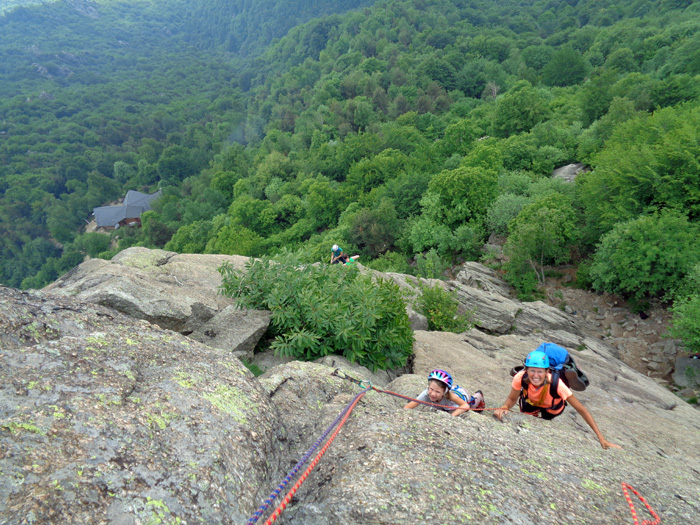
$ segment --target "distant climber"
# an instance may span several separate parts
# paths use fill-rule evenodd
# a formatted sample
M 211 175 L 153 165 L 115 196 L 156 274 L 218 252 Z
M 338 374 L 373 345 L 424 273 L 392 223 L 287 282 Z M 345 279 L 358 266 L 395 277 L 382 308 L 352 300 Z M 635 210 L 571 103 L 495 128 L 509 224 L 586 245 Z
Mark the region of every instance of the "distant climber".
M 331 247 L 332 254 L 330 264 L 348 264 L 353 263 L 359 258 L 359 254 L 351 257 L 344 253 L 343 249 L 339 245 L 335 244 Z
M 581 415 L 597 436 L 603 449 L 623 448 L 606 440 L 598 428 L 592 416 L 562 380 L 555 381 L 557 385 L 553 385 L 549 358 L 545 352 L 538 350 L 529 353 L 525 361 L 525 368 L 516 374 L 513 378 L 511 391 L 503 406 L 494 411 L 494 416 L 500 420 L 519 400 L 520 412 L 529 413 L 550 421 L 561 414 L 568 403 Z M 555 386 L 555 390 L 550 392 L 551 386 Z

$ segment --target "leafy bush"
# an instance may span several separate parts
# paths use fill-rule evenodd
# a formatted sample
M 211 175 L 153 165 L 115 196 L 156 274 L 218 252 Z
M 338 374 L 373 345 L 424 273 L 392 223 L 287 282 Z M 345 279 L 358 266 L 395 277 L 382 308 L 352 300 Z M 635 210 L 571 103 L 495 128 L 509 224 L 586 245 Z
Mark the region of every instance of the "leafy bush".
M 421 313 L 427 317 L 429 330 L 453 332 L 458 333 L 471 329 L 473 325 L 472 319 L 473 311 L 466 314 L 459 314 L 459 304 L 455 293 L 446 291 L 438 282 L 432 287 L 424 285 L 419 286 L 421 294 L 417 300 L 417 303 Z
M 489 209 L 487 214 L 486 223 L 488 232 L 499 235 L 504 236 L 508 234 L 508 225 L 520 212 L 524 206 L 530 202 L 529 197 L 507 193 L 499 196 Z
M 577 288 L 586 289 L 592 288 L 592 281 L 590 273 L 591 265 L 590 261 L 586 260 L 581 262 L 578 267 L 576 271 L 576 277 L 574 283 Z
M 238 306 L 244 308 L 266 309 L 272 311 L 271 330 L 275 339 L 270 346 L 279 355 L 311 360 L 334 353 L 374 370 L 403 366 L 412 352 L 413 337 L 401 292 L 395 283 L 382 280 L 374 280 L 352 267 L 341 265 L 301 265 L 296 256 L 285 253 L 274 260 L 266 259 L 248 261 L 244 270 L 238 270 L 225 263 L 219 270 L 222 276 L 221 294 L 235 298 Z
M 382 272 L 391 272 L 407 274 L 410 272 L 410 268 L 405 256 L 395 252 L 391 251 L 385 253 L 379 257 L 370 261 L 365 265 L 375 270 Z
M 670 336 L 680 339 L 688 350 L 692 352 L 696 352 L 700 351 L 700 264 L 697 264 L 691 271 L 685 280 L 682 287 L 683 293 L 677 296 L 673 306 L 670 310 L 673 314 L 671 326 L 669 328 Z
M 590 274 L 596 289 L 640 299 L 647 296 L 658 297 L 673 293 L 693 266 L 700 261 L 700 245 L 697 241 L 698 235 L 698 227 L 688 222 L 685 216 L 673 210 L 668 210 L 656 215 L 643 216 L 637 219 L 618 224 L 604 236 L 593 259 Z

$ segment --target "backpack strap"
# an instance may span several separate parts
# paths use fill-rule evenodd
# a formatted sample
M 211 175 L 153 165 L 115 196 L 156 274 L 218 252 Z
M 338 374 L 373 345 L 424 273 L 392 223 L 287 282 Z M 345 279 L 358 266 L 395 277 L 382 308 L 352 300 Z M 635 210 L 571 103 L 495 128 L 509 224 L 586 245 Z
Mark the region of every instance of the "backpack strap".
M 549 407 L 539 407 L 549 410 L 558 410 L 565 405 L 565 401 L 562 400 L 558 393 L 558 387 L 561 376 L 561 370 L 550 369 L 548 370 L 552 377 L 552 380 L 549 386 L 549 392 L 552 399 L 552 405 Z M 529 384 L 529 380 L 527 376 L 527 371 L 524 372 L 521 383 L 521 392 L 520 397 L 521 403 L 527 400 L 527 392 Z
M 552 403 L 551 410 L 557 410 L 564 406 L 565 402 L 561 398 L 558 393 L 558 388 L 560 379 L 562 375 L 561 370 L 556 370 L 551 370 L 552 379 L 549 390 L 550 395 L 552 398 Z

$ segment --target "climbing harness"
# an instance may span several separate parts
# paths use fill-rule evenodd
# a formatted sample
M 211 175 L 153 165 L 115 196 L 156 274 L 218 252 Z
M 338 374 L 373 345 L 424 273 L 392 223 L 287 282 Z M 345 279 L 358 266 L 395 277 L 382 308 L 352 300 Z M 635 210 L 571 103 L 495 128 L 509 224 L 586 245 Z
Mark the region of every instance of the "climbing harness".
M 645 506 L 648 511 L 655 519 L 655 521 L 643 520 L 641 525 L 657 525 L 661 522 L 660 518 L 647 502 L 632 486 L 624 482 L 621 483 L 623 489 L 624 495 L 629 505 L 634 524 L 639 525 L 639 523 L 634 505 L 631 498 L 628 493 L 628 489 L 632 491 Z
M 252 525 L 256 524 L 263 514 L 291 480 L 295 477 L 297 473 L 317 448 L 323 442 L 333 429 L 340 421 L 340 424 L 331 437 L 314 459 L 306 470 L 285 497 L 277 508 L 273 512 L 265 523 L 267 525 L 273 523 L 280 515 L 298 489 L 303 483 L 325 452 L 335 438 L 356 405 L 365 394 L 370 391 L 371 387 L 367 387 L 366 389 L 356 395 L 354 399 L 345 407 L 331 424 L 318 439 L 302 457 L 299 461 L 247 522 L 246 525 Z M 355 384 L 360 384 L 360 381 L 354 379 Z

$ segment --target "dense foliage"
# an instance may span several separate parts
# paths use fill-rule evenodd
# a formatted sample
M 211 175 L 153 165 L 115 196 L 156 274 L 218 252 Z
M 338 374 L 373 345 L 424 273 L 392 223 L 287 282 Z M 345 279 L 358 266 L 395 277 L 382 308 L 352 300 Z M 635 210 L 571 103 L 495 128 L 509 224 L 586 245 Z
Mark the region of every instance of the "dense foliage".
M 305 262 L 325 261 L 334 242 L 377 269 L 433 273 L 436 277 L 460 261 L 482 257 L 481 246 L 493 234 L 507 239 L 508 262 L 500 270 L 525 294 L 542 283 L 545 266 L 588 259 L 597 288 L 633 296 L 662 295 L 668 276 L 653 276 L 644 284 L 609 275 L 619 260 L 631 263 L 626 268 L 645 268 L 641 252 L 606 238 L 620 225 L 676 210 L 693 226 L 700 220 L 700 104 L 700 5 L 689 0 L 566 1 L 402 0 L 329 2 L 215 1 L 193 5 L 183 1 L 66 2 L 19 8 L 0 17 L 0 77 L 6 96 L 0 100 L 0 283 L 40 288 L 87 256 L 109 257 L 130 245 L 161 247 L 181 252 L 272 255 L 284 249 L 301 250 Z M 107 246 L 82 231 L 93 207 L 113 202 L 129 189 L 151 191 L 162 188 L 163 196 L 143 218 L 143 228 L 110 232 Z M 554 169 L 573 162 L 586 163 L 588 170 L 573 184 L 550 178 Z M 684 277 L 687 267 L 675 266 L 671 286 Z
M 671 310 L 673 314 L 672 324 L 669 331 L 672 336 L 681 339 L 689 351 L 696 352 L 700 352 L 700 263 L 691 270 L 677 293 L 677 297 Z
M 678 212 L 664 210 L 658 214 L 642 216 L 636 219 L 618 224 L 602 238 L 600 246 L 595 255 L 590 273 L 595 288 L 634 297 L 640 299 L 647 297 L 663 297 L 675 294 L 684 278 L 695 265 L 700 262 L 700 229 L 697 224 L 690 223 L 684 215 Z
M 286 255 L 275 259 L 251 259 L 244 270 L 237 270 L 228 265 L 222 266 L 222 294 L 236 299 L 236 304 L 245 308 L 270 310 L 272 314 L 271 331 L 275 339 L 270 346 L 280 355 L 310 360 L 334 353 L 375 370 L 403 366 L 412 352 L 413 336 L 401 291 L 395 283 L 383 280 L 375 280 L 359 272 L 356 267 L 341 265 L 324 266 L 314 265 L 301 265 L 297 257 Z

